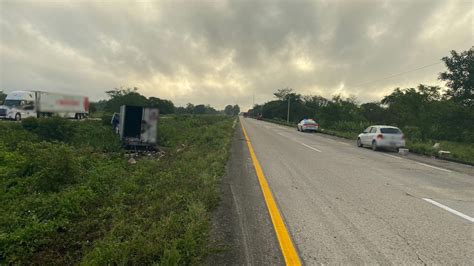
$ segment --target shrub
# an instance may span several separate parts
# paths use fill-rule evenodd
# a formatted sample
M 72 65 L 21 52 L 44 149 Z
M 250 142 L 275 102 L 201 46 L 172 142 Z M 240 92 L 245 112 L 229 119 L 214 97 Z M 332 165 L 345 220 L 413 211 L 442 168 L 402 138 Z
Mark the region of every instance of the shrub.
M 76 183 L 80 180 L 81 172 L 78 156 L 69 145 L 50 143 L 47 142 L 35 143 L 23 142 L 18 149 L 20 154 L 25 158 L 22 167 L 22 176 L 32 176 L 32 188 L 37 191 L 43 192 L 58 191 L 65 186 Z
M 406 126 L 403 128 L 403 132 L 407 139 L 409 139 L 415 142 L 418 142 L 422 140 L 422 133 L 419 127 L 413 126 Z
M 74 127 L 71 122 L 63 118 L 57 117 L 51 117 L 49 118 L 27 118 L 22 121 L 22 127 L 28 131 L 32 132 L 38 135 L 42 140 L 51 141 L 58 141 L 67 142 L 71 140 L 74 133 Z

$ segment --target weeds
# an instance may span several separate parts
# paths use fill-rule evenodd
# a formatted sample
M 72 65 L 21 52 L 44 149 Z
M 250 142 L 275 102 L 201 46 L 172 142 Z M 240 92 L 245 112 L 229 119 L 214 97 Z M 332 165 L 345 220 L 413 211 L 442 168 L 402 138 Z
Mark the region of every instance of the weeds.
M 228 157 L 228 150 L 233 130 L 231 118 L 217 116 L 180 116 L 160 121 L 158 136 L 167 153 L 161 160 L 141 157 L 135 165 L 129 165 L 111 128 L 98 121 L 75 122 L 63 120 L 57 124 L 50 120 L 29 121 L 25 124 L 9 123 L 0 124 L 0 223 L 0 264 L 23 264 L 27 263 L 50 264 L 199 264 L 208 252 L 209 213 L 219 200 L 218 183 Z M 49 132 L 56 129 L 67 134 Z

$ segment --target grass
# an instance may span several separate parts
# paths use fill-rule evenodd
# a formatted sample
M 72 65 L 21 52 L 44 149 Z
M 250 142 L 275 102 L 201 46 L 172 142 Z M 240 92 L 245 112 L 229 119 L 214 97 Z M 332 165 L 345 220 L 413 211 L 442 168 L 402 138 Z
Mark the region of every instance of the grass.
M 409 150 L 414 153 L 430 156 L 434 156 L 438 157 L 438 150 L 450 151 L 450 154 L 442 157 L 442 159 L 446 159 L 456 161 L 461 163 L 474 164 L 474 143 L 464 143 L 448 141 L 437 141 L 433 140 L 419 141 L 412 141 L 408 139 L 406 145 Z M 346 131 L 330 129 L 323 128 L 322 131 L 318 131 L 319 133 L 336 136 L 347 139 L 356 140 L 358 135 L 361 132 L 350 131 Z M 286 121 L 283 121 L 271 119 L 263 119 L 266 121 L 286 126 L 292 127 L 296 127 L 296 125 L 292 123 L 286 123 Z M 440 148 L 438 149 L 433 148 L 435 143 L 440 143 Z
M 219 201 L 218 183 L 225 169 L 232 132 L 232 119 L 221 116 L 180 116 L 159 121 L 158 135 L 166 156 L 159 158 L 149 157 L 139 158 L 134 165 L 129 164 L 111 128 L 98 121 L 75 122 L 51 118 L 12 123 L 0 123 L 0 208 L 0 264 L 28 264 L 34 262 L 38 264 L 200 264 L 209 252 L 208 236 L 210 228 L 209 214 Z
M 431 140 L 424 142 L 417 142 L 407 141 L 407 146 L 411 152 L 413 152 L 430 156 L 434 156 L 438 157 L 438 151 L 441 150 L 448 151 L 451 153 L 442 157 L 449 160 L 453 160 L 459 162 L 474 165 L 474 143 L 463 143 L 447 141 L 435 141 Z M 438 149 L 433 148 L 435 143 L 440 143 L 440 148 Z

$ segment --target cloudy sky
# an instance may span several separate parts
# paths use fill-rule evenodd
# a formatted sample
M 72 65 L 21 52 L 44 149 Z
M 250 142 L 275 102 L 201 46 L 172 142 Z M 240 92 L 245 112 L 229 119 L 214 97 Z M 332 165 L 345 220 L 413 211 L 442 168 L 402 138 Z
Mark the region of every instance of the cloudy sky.
M 218 108 L 237 103 L 245 108 L 250 107 L 255 96 L 255 103 L 272 99 L 272 92 L 279 88 L 290 87 L 302 94 L 317 94 L 327 97 L 339 93 L 346 96 L 355 95 L 362 102 L 377 100 L 396 87 L 415 86 L 420 83 L 443 85 L 437 79 L 437 74 L 445 69 L 442 63 L 391 78 L 386 77 L 436 63 L 451 50 L 468 50 L 474 43 L 474 1 L 464 0 L 363 1 L 359 0 L 336 1 L 332 0 L 310 1 L 258 1 L 254 0 L 206 1 L 177 0 L 171 1 L 70 1 L 48 0 L 42 1 L 0 0 L 0 90 L 8 91 L 25 89 L 57 91 L 87 95 L 94 100 L 105 98 L 104 91 L 116 87 L 138 87 L 143 95 L 170 99 L 178 105 L 208 103 Z

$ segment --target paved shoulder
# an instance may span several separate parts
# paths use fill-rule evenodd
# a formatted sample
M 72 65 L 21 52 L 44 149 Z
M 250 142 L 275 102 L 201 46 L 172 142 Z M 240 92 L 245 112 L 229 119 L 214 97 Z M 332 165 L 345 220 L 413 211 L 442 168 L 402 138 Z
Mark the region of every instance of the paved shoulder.
M 216 253 L 212 254 L 208 260 L 208 264 L 223 265 L 240 265 L 244 264 L 261 265 L 280 265 L 284 263 L 276 236 L 273 228 L 250 156 L 248 148 L 241 128 L 239 123 L 232 142 L 231 155 L 227 168 L 226 174 L 223 178 L 221 186 L 222 196 L 221 202 L 213 217 L 213 228 L 211 236 Z

